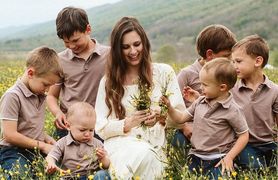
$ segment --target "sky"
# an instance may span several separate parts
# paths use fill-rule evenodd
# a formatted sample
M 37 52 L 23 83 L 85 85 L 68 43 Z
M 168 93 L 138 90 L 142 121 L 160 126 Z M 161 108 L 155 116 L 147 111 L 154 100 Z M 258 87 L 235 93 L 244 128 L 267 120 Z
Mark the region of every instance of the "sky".
M 86 9 L 101 5 L 108 3 L 115 3 L 121 0 L 0 0 L 0 28 L 3 28 L 13 26 L 18 26 L 27 25 L 44 22 L 51 20 L 55 20 L 58 13 L 63 7 L 70 6 L 80 7 L 81 8 Z

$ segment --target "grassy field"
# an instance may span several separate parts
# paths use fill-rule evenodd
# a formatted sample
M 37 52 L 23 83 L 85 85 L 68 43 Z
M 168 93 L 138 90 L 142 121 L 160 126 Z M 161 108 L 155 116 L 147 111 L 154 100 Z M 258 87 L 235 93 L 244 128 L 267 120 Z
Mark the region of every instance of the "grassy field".
M 187 160 L 185 159 L 188 148 L 181 151 L 176 150 L 168 144 L 165 150 L 167 152 L 169 163 L 165 171 L 165 179 L 207 179 L 203 176 L 198 174 L 189 173 L 188 168 L 186 164 Z M 3 93 L 10 87 L 14 84 L 17 79 L 23 74 L 24 70 L 24 61 L 20 60 L 12 60 L 8 61 L 0 61 L 0 97 L 2 97 Z M 231 177 L 227 177 L 226 179 L 242 179 L 246 180 L 251 179 L 255 180 L 258 179 L 277 179 L 278 166 L 276 165 L 273 170 L 268 168 L 257 171 L 246 171 L 248 172 L 239 171 L 232 173 Z M 47 175 L 44 170 L 44 161 L 41 156 L 37 156 L 37 160 L 33 162 L 32 167 L 27 167 L 35 173 L 38 179 L 60 179 L 60 174 L 58 173 L 51 176 Z M 5 174 L 11 173 L 14 179 L 32 179 L 29 175 L 29 170 L 22 173 L 20 169 L 15 168 L 15 171 L 11 172 L 7 172 L 3 171 L 0 166 L 0 180 L 5 180 Z M 46 124 L 45 128 L 49 134 L 53 134 L 53 116 L 47 113 Z M 278 84 L 278 69 L 272 70 L 265 70 L 265 72 L 271 80 Z M 177 72 L 186 65 L 180 64 L 171 64 L 174 69 Z M 169 129 L 167 134 L 169 140 L 171 139 L 173 130 Z

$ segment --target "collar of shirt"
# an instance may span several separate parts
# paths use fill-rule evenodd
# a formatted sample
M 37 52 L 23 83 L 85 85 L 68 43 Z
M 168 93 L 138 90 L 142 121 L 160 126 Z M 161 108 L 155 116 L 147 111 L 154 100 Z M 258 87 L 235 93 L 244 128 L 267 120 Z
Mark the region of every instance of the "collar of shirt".
M 94 54 L 96 54 L 100 56 L 100 54 L 101 56 L 103 52 L 102 51 L 101 45 L 98 43 L 96 39 L 91 39 L 95 44 L 95 46 L 94 50 L 91 55 Z M 69 59 L 73 60 L 75 57 L 78 58 L 79 58 L 79 56 L 73 53 L 72 50 L 68 49 L 67 48 L 68 53 L 67 51 Z
M 25 97 L 29 97 L 33 96 L 38 97 L 40 101 L 43 101 L 45 99 L 46 95 L 44 94 L 37 95 L 35 94 L 29 89 L 27 87 L 22 81 L 21 79 L 18 79 L 16 83 L 16 84 L 22 92 L 23 93 Z
M 263 75 L 264 79 L 264 80 L 265 81 L 260 84 L 269 88 L 271 88 L 271 82 L 267 76 L 265 75 Z M 250 88 L 246 86 L 245 82 L 241 79 L 240 79 L 238 83 L 239 83 L 238 88 L 239 89 L 243 88 L 247 89 L 251 89 Z
M 68 135 L 64 138 L 66 138 L 66 145 L 69 145 L 73 143 L 76 145 L 80 145 L 81 143 L 75 140 L 74 139 L 70 131 L 69 131 Z M 90 141 L 86 142 L 85 143 L 90 146 L 93 146 L 94 145 L 93 141 L 94 143 L 93 139 L 94 139 L 93 137 Z
M 222 101 L 218 101 L 212 106 L 217 106 L 222 105 L 222 107 L 227 109 L 231 106 L 232 100 L 233 97 L 231 93 L 229 93 L 229 97 L 226 99 Z M 210 105 L 208 101 L 205 97 L 204 95 L 200 101 L 200 103 L 205 103 L 209 105 Z

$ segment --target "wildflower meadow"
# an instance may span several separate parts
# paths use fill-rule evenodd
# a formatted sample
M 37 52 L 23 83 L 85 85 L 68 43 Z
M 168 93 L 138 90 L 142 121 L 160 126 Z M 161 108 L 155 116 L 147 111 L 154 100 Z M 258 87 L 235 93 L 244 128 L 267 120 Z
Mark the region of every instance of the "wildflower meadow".
M 168 143 L 165 149 L 167 156 L 167 165 L 165 169 L 164 175 L 164 179 L 174 180 L 187 179 L 209 179 L 202 174 L 192 173 L 188 171 L 187 160 L 186 156 L 189 149 L 189 147 L 179 150 L 174 148 Z M 20 166 L 15 166 L 13 171 L 7 172 L 0 168 L 0 180 L 5 180 L 7 173 L 11 175 L 13 179 L 31 179 L 34 178 L 29 176 L 31 171 L 36 175 L 36 179 L 40 179 L 44 180 L 49 179 L 60 179 L 64 174 L 57 172 L 56 174 L 50 175 L 45 172 L 45 162 L 43 157 L 38 153 L 36 160 L 32 163 L 31 167 L 26 166 L 24 170 L 17 168 Z M 24 71 L 25 63 L 23 60 L 0 60 L 0 97 L 2 97 L 3 93 L 10 87 L 14 84 L 17 79 L 22 75 Z M 275 167 L 267 168 L 262 168 L 256 171 L 243 171 L 239 170 L 232 172 L 228 177 L 228 175 L 218 179 L 238 179 L 249 180 L 274 179 L 278 179 L 278 166 L 276 162 Z M 54 118 L 47 110 L 45 130 L 51 135 L 53 135 L 54 129 L 53 122 Z M 278 83 L 278 69 L 265 69 L 265 72 L 270 79 L 276 83 Z M 175 70 L 177 72 L 182 68 L 186 66 L 185 64 L 181 64 L 173 63 L 175 64 L 170 64 Z M 173 135 L 174 129 L 167 129 L 167 138 L 169 143 L 170 142 Z M 89 179 L 93 179 L 93 174 L 87 178 Z M 134 179 L 139 180 L 141 177 L 134 177 Z M 74 177 L 73 179 L 78 179 L 78 177 Z M 37 149 L 34 149 L 35 154 Z

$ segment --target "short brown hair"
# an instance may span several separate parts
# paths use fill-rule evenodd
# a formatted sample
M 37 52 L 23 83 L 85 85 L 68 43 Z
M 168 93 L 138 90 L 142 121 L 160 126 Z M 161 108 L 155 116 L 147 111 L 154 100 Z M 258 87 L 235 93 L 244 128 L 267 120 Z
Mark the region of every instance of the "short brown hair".
M 269 47 L 267 43 L 264 39 L 259 36 L 255 34 L 256 35 L 251 35 L 246 37 L 239 41 L 233 46 L 232 51 L 241 47 L 244 47 L 247 55 L 248 55 L 255 58 L 256 57 L 260 56 L 263 58 L 263 62 L 262 67 L 263 67 L 267 64 L 269 56 Z
M 234 86 L 237 80 L 237 75 L 236 70 L 232 62 L 233 61 L 223 57 L 219 57 L 221 58 L 216 58 L 206 63 L 205 64 L 202 69 L 206 70 L 207 73 L 209 71 L 214 72 L 214 77 L 218 83 L 222 84 L 226 84 L 229 91 Z
M 70 7 L 64 7 L 58 14 L 56 20 L 56 26 L 57 36 L 61 39 L 65 38 L 65 37 L 69 39 L 74 33 L 75 32 L 85 32 L 88 24 L 89 24 L 88 16 L 87 15 L 86 11 L 80 8 Z
M 221 51 L 229 50 L 230 52 L 236 41 L 236 39 L 234 33 L 233 33 L 226 27 L 222 25 L 218 24 L 214 24 L 206 27 L 198 34 L 196 42 L 196 48 L 198 53 L 201 57 L 206 58 L 206 52 L 209 48 L 210 49 L 215 53 L 219 53 Z
M 61 78 L 62 78 L 62 70 L 59 64 L 59 58 L 55 50 L 47 47 L 46 46 L 42 46 L 35 49 L 30 52 L 29 53 L 27 57 L 26 66 L 28 68 L 33 67 L 35 70 L 35 75 L 39 76 L 43 76 L 47 74 L 48 73 L 52 73 L 56 75 Z

